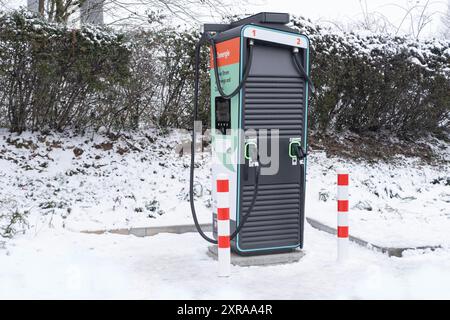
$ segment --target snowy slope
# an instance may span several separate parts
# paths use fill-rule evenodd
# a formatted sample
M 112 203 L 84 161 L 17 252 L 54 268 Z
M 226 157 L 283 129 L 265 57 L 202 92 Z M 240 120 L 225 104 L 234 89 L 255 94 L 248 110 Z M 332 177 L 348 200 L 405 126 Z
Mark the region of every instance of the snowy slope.
M 309 159 L 306 210 L 308 216 L 334 227 L 337 223 L 336 210 L 336 170 L 339 166 L 347 169 L 350 175 L 349 199 L 350 203 L 350 233 L 377 245 L 396 247 L 413 247 L 442 245 L 450 247 L 450 179 L 450 168 L 448 164 L 433 165 L 423 165 L 418 159 L 406 159 L 400 158 L 389 163 L 382 162 L 371 164 L 364 162 L 355 163 L 348 160 L 326 158 L 325 153 L 313 153 Z M 447 159 L 450 159 L 447 145 Z
M 55 134 L 48 136 L 38 136 L 30 134 L 22 134 L 19 138 L 3 132 L 0 137 L 0 203 L 1 213 L 6 214 L 16 211 L 27 214 L 31 229 L 52 227 L 76 230 L 90 230 L 172 224 L 184 224 L 192 222 L 188 201 L 188 157 L 178 157 L 173 150 L 178 141 L 185 139 L 188 135 L 176 132 L 168 136 L 161 136 L 153 129 L 136 135 L 129 139 L 122 137 L 115 141 L 103 135 L 84 137 Z M 205 192 L 205 196 L 196 203 L 202 221 L 207 222 L 211 220 L 206 207 L 210 203 L 207 196 L 209 184 L 209 168 L 203 165 L 205 161 L 199 154 L 198 162 L 196 191 L 200 195 Z M 75 156 L 76 150 L 83 150 L 81 155 Z
M 187 133 L 173 131 L 165 136 L 155 129 L 127 134 L 119 138 L 98 134 L 81 137 L 67 134 L 35 135 L 27 133 L 18 137 L 3 130 L 0 134 L 0 215 L 10 215 L 15 212 L 26 213 L 28 224 L 17 224 L 16 229 L 35 232 L 50 228 L 77 231 L 192 223 L 188 199 L 188 177 L 189 155 L 179 156 L 174 151 L 174 146 L 188 137 Z M 388 163 L 355 162 L 336 158 L 329 158 L 320 152 L 311 152 L 308 163 L 306 215 L 332 226 L 336 225 L 336 181 L 335 170 L 338 166 L 348 167 L 351 176 L 350 199 L 350 233 L 380 245 L 403 246 L 450 245 L 450 173 L 448 162 L 434 165 L 425 165 L 416 159 L 399 158 Z M 196 175 L 196 202 L 201 222 L 210 222 L 210 174 L 208 152 L 198 153 Z M 438 151 L 443 159 L 450 159 L 450 145 L 442 144 Z M 5 223 L 6 218 L 0 218 L 0 226 Z
M 18 137 L 3 131 L 0 136 L 0 226 L 5 226 L 6 218 L 15 212 L 26 215 L 27 223 L 18 223 L 15 228 L 27 232 L 0 241 L 0 299 L 20 298 L 155 299 L 167 298 L 182 299 L 339 299 L 450 298 L 450 268 L 449 205 L 450 189 L 448 164 L 425 165 L 416 159 L 398 159 L 389 163 L 373 164 L 326 157 L 322 152 L 311 152 L 308 164 L 307 215 L 335 226 L 335 170 L 339 165 L 350 170 L 351 233 L 377 243 L 398 246 L 441 244 L 443 248 L 435 251 L 423 250 L 408 250 L 402 258 L 393 258 L 350 243 L 350 260 L 344 264 L 336 264 L 336 240 L 334 236 L 315 230 L 306 224 L 304 251 L 306 255 L 298 263 L 267 267 L 232 267 L 231 278 L 217 278 L 217 263 L 206 255 L 208 243 L 195 233 L 179 235 L 165 234 L 144 238 L 110 234 L 97 235 L 83 234 L 80 230 L 192 223 L 187 198 L 187 185 L 189 156 L 178 157 L 172 147 L 187 137 L 186 133 L 174 132 L 164 136 L 155 129 L 133 133 L 117 138 L 98 134 L 82 137 L 59 134 L 43 136 L 28 133 Z M 210 222 L 208 151 L 198 155 L 197 184 L 197 204 L 202 222 Z M 448 160 L 449 146 L 441 144 L 440 154 Z

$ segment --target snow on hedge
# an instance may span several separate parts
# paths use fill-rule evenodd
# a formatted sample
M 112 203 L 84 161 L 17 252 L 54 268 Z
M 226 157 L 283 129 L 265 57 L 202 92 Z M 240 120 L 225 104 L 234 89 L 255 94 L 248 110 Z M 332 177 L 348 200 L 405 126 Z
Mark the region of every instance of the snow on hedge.
M 3 29 L 8 31 L 17 36 L 21 35 L 30 37 L 32 35 L 37 38 L 41 37 L 45 38 L 65 35 L 70 32 L 74 32 L 81 36 L 85 40 L 93 44 L 95 43 L 99 45 L 111 45 L 128 46 L 129 43 L 123 43 L 123 33 L 104 27 L 93 25 L 84 25 L 79 28 L 72 28 L 60 23 L 53 23 L 42 19 L 35 13 L 23 9 L 15 11 L 0 13 L 0 24 Z
M 450 77 L 450 40 L 432 38 L 423 40 L 405 36 L 394 36 L 386 34 L 376 34 L 367 31 L 351 32 L 350 33 L 338 31 L 315 24 L 311 20 L 300 17 L 294 17 L 292 20 L 293 25 L 302 33 L 307 34 L 311 41 L 312 49 L 320 49 L 322 53 L 349 55 L 366 58 L 370 61 L 376 61 L 382 59 L 386 56 L 392 56 L 402 54 L 409 56 L 408 61 L 422 67 L 431 72 L 436 72 Z M 324 49 L 319 47 L 325 45 Z

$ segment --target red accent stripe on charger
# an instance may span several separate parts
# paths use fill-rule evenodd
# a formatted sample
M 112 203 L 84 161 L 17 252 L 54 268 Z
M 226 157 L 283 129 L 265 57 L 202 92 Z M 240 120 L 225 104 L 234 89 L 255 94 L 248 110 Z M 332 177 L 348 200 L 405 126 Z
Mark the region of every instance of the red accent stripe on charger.
M 218 248 L 230 248 L 230 237 L 228 236 L 218 236 Z
M 338 200 L 338 211 L 341 212 L 348 212 L 349 206 L 349 201 L 347 200 Z
M 218 208 L 217 211 L 217 219 L 220 220 L 229 220 L 229 217 L 230 213 L 229 208 Z
M 229 192 L 229 180 L 217 180 L 217 192 Z
M 348 226 L 338 226 L 337 234 L 338 238 L 348 238 L 349 234 L 349 230 Z
M 338 174 L 338 179 L 337 184 L 340 186 L 348 186 L 349 184 L 349 175 L 347 174 Z

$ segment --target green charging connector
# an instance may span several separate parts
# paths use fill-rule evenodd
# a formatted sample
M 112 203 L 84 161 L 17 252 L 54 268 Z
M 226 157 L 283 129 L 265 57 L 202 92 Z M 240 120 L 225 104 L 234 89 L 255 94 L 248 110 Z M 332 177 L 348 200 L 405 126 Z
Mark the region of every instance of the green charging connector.
M 252 160 L 250 156 L 250 146 L 254 146 L 255 150 L 257 149 L 257 143 L 253 141 L 248 141 L 250 142 L 246 142 L 244 148 L 244 156 L 246 160 Z
M 297 145 L 300 147 L 301 147 L 301 141 L 299 140 L 292 140 L 289 144 L 289 156 L 294 159 L 295 158 L 296 160 L 297 156 L 297 155 L 294 154 L 294 146 Z

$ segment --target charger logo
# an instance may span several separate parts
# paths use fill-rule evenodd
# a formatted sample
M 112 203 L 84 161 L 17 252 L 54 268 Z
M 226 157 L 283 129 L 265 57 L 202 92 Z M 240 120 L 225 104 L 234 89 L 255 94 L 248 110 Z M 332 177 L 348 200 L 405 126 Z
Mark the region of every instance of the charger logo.
M 217 54 L 217 58 L 220 59 L 228 59 L 229 55 L 230 57 L 230 52 L 231 51 L 227 50 L 224 52 L 218 52 Z
M 240 56 L 240 37 L 230 39 L 216 44 L 217 56 L 217 62 L 219 67 L 221 67 L 234 64 L 239 62 Z M 211 47 L 210 56 L 210 68 L 214 68 L 214 61 Z

